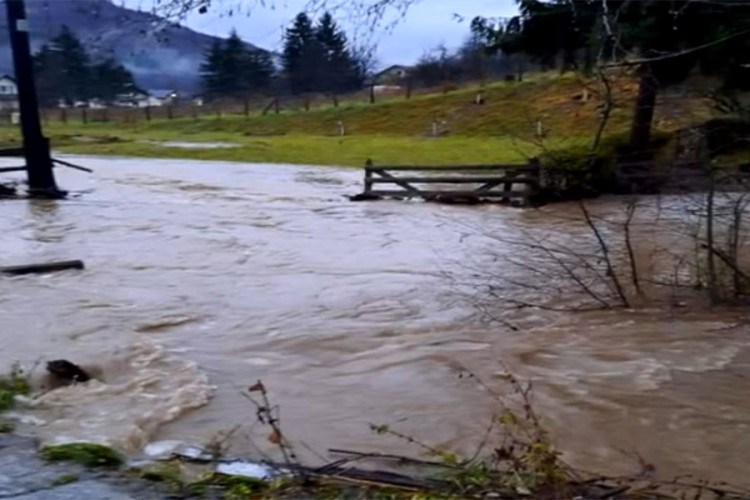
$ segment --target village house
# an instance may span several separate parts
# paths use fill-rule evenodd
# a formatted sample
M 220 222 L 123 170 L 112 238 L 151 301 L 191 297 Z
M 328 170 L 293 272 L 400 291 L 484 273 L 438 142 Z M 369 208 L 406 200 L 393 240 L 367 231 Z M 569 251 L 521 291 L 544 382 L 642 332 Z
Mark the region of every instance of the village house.
M 377 73 L 373 77 L 373 81 L 375 85 L 384 86 L 398 86 L 402 85 L 409 75 L 411 71 L 410 67 L 399 65 L 393 65 Z
M 0 75 L 0 110 L 17 110 L 19 106 L 18 101 L 18 88 L 15 79 L 7 75 Z
M 152 91 L 148 93 L 141 91 L 137 91 L 126 94 L 118 95 L 114 103 L 115 106 L 120 107 L 145 108 L 148 107 L 160 107 L 164 105 L 168 102 L 164 97 L 177 93 L 173 91 Z M 158 93 L 160 95 L 154 95 Z

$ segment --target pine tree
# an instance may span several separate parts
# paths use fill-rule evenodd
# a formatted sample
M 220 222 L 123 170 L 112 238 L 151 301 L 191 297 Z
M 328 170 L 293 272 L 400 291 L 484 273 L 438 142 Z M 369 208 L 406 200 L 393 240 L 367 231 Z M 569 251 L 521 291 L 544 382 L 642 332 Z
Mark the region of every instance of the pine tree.
M 60 66 L 60 58 L 56 54 L 46 43 L 33 58 L 34 67 L 34 71 L 39 101 L 42 106 L 49 107 L 58 105 L 62 95 L 60 86 L 58 80 L 58 75 L 62 74 L 62 70 Z
M 320 78 L 317 84 L 317 90 L 339 92 L 350 90 L 361 85 L 357 65 L 349 49 L 346 34 L 338 27 L 330 13 L 326 12 L 321 18 L 315 29 L 315 37 L 320 47 L 321 60 L 318 65 Z
M 204 88 L 207 98 L 247 98 L 250 94 L 264 91 L 269 87 L 274 73 L 274 67 L 269 53 L 259 50 L 248 50 L 236 32 L 233 30 L 226 42 L 215 41 L 207 53 L 206 58 L 201 68 Z
M 284 38 L 283 63 L 284 73 L 292 93 L 304 93 L 316 90 L 319 72 L 319 65 L 321 61 L 321 49 L 316 38 L 311 19 L 304 13 L 300 13 L 296 17 L 292 27 L 287 29 Z
M 95 65 L 90 69 L 91 77 L 91 96 L 102 100 L 106 103 L 111 103 L 120 95 L 129 94 L 139 90 L 131 73 L 122 65 L 118 63 L 113 59 L 108 59 L 100 63 Z
M 233 30 L 224 44 L 222 54 L 220 79 L 224 96 L 236 98 L 243 97 L 252 89 L 252 83 L 246 78 L 247 49 L 235 30 Z
M 214 98 L 222 95 L 223 91 L 222 85 L 223 59 L 223 50 L 221 42 L 217 39 L 213 43 L 206 54 L 205 59 L 201 67 L 201 76 L 206 97 L 210 98 Z
M 251 86 L 251 89 L 262 92 L 271 87 L 275 70 L 274 64 L 271 55 L 267 51 L 259 50 L 252 50 L 246 52 L 244 64 L 244 76 Z
M 54 106 L 60 104 L 73 105 L 77 102 L 85 102 L 94 97 L 111 103 L 118 94 L 130 93 L 137 89 L 133 76 L 125 67 L 110 59 L 97 64 L 91 64 L 89 55 L 80 41 L 69 28 L 63 27 L 60 34 L 52 40 L 49 45 L 43 45 L 34 57 L 35 74 L 40 101 L 45 106 Z
M 85 102 L 90 98 L 89 76 L 89 57 L 81 42 L 67 26 L 63 26 L 59 35 L 51 41 L 50 50 L 55 61 L 52 65 L 60 71 L 56 83 L 60 90 L 62 99 L 69 105 L 75 104 L 76 100 Z

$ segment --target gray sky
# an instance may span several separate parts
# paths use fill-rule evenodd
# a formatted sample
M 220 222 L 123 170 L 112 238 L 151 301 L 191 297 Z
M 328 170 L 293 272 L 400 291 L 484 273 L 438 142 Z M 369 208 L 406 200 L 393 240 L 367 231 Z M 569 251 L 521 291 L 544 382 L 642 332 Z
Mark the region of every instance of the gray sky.
M 469 33 L 469 23 L 474 16 L 510 16 L 516 13 L 514 0 L 422 0 L 410 9 L 405 17 L 389 33 L 383 28 L 373 35 L 371 41 L 377 43 L 377 60 L 381 66 L 413 63 L 425 52 L 441 44 L 451 48 L 459 46 Z M 274 9 L 257 7 L 248 15 L 237 15 L 230 17 L 220 10 L 201 15 L 195 13 L 187 19 L 186 24 L 193 29 L 215 35 L 226 36 L 232 28 L 236 28 L 241 37 L 251 43 L 270 50 L 280 50 L 283 31 L 293 17 L 304 8 L 309 0 L 276 0 Z M 337 12 L 336 18 L 352 38 L 364 41 L 368 34 L 361 21 L 353 20 L 344 12 Z M 125 0 L 125 4 L 132 7 L 148 5 L 144 0 Z M 456 20 L 455 13 L 466 17 L 463 22 Z

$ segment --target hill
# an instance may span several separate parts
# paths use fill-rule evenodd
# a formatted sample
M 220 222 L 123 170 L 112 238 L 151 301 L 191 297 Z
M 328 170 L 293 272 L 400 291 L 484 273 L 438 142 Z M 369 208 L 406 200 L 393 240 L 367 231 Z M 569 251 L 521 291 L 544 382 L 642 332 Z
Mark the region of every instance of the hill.
M 109 0 L 27 0 L 27 9 L 30 25 L 33 50 L 37 50 L 41 45 L 57 35 L 63 25 L 67 25 L 82 41 L 95 58 L 114 57 L 125 65 L 135 76 L 141 87 L 152 89 L 174 89 L 190 92 L 196 91 L 199 86 L 199 68 L 205 52 L 215 38 L 167 21 L 150 13 L 128 9 L 117 5 Z M 12 67 L 5 9 L 0 7 L 0 71 L 12 74 Z
M 473 104 L 479 86 L 469 86 L 446 93 L 439 91 L 415 95 L 409 100 L 397 95 L 370 105 L 362 94 L 342 101 L 338 107 L 327 103 L 305 111 L 300 102 L 283 102 L 281 114 L 262 114 L 258 108 L 243 117 L 241 105 L 233 115 L 228 108 L 219 115 L 207 106 L 193 118 L 194 109 L 171 110 L 172 119 L 166 119 L 168 109 L 152 109 L 148 121 L 143 110 L 89 110 L 85 125 L 79 112 L 70 112 L 65 123 L 59 121 L 60 111 L 47 112 L 47 132 L 58 150 L 79 153 L 289 163 L 361 166 L 368 157 L 381 164 L 441 164 L 522 162 L 530 156 L 563 151 L 581 154 L 590 146 L 601 117 L 603 99 L 596 81 L 548 74 L 536 76 L 523 82 L 498 82 L 484 86 L 485 105 Z M 659 138 L 673 137 L 678 130 L 705 122 L 714 115 L 709 101 L 698 92 L 682 87 L 663 94 L 658 104 L 654 124 Z M 614 107 L 603 136 L 609 147 L 628 135 L 638 83 L 628 75 L 612 77 Z M 0 139 L 7 143 L 18 142 L 17 128 L 0 127 Z M 197 144 L 204 141 L 230 143 L 228 147 L 214 148 Z M 347 129 L 340 137 L 340 123 Z

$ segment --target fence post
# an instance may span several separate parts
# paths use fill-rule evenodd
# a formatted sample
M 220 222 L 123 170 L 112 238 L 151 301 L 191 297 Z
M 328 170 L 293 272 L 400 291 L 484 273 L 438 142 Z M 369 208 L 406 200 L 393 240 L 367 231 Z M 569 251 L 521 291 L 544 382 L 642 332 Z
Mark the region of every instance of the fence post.
M 533 168 L 531 175 L 536 179 L 536 189 L 539 190 L 546 188 L 549 183 L 549 180 L 546 175 L 538 158 L 533 158 L 529 159 L 529 166 Z
M 83 107 L 82 109 L 81 107 L 81 117 L 83 125 L 88 123 L 88 119 L 87 108 Z
M 373 163 L 371 159 L 368 159 L 365 164 L 364 190 L 364 194 L 369 194 L 372 189 L 372 173 L 370 169 L 373 167 Z
M 406 84 L 406 100 L 410 100 L 411 98 L 413 87 L 413 83 L 411 78 L 408 78 Z
M 245 117 L 248 118 L 249 118 L 250 110 L 250 106 L 249 99 L 245 98 L 243 101 L 243 112 Z
M 167 117 L 170 121 L 171 120 L 174 118 L 173 112 L 173 108 L 171 104 L 167 106 Z
M 274 100 L 275 114 L 277 114 L 277 116 L 280 112 L 280 101 L 278 97 Z
M 336 108 L 339 106 L 339 101 L 338 96 L 334 94 L 333 97 L 333 103 Z
M 60 119 L 63 124 L 67 124 L 68 119 L 67 114 L 67 109 L 65 108 L 61 108 Z
M 370 85 L 369 97 L 369 101 L 371 104 L 375 103 L 375 85 L 373 84 Z
M 147 105 L 144 109 L 145 117 L 147 121 L 151 121 L 151 109 L 150 105 Z

